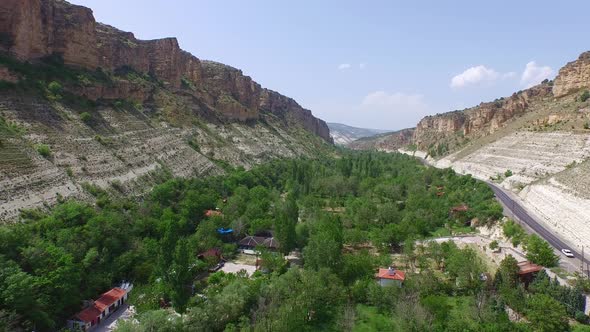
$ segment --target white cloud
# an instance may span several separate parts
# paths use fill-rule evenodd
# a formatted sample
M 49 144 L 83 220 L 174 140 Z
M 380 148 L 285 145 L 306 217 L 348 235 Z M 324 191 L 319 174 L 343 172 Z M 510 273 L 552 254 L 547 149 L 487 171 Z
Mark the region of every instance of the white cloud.
M 339 71 L 340 70 L 350 69 L 351 67 L 351 65 L 347 63 L 342 63 L 344 64 L 340 64 L 338 67 Z
M 360 63 L 359 65 L 359 69 L 365 69 L 365 68 L 367 64 L 365 63 Z
M 529 88 L 539 83 L 545 79 L 550 78 L 554 73 L 553 69 L 548 66 L 539 66 L 535 61 L 531 61 L 527 63 L 525 69 L 522 74 L 521 79 L 521 85 L 527 88 Z
M 501 75 L 493 69 L 485 67 L 484 65 L 478 65 L 480 66 L 471 67 L 463 72 L 452 77 L 450 86 L 453 88 L 462 88 L 469 85 L 474 85 L 486 81 L 493 81 L 499 78 Z

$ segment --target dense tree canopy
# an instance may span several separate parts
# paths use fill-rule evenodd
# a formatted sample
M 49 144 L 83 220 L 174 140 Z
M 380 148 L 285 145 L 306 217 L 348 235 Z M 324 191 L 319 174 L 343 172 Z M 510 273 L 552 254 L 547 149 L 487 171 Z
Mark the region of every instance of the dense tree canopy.
M 554 320 L 561 323 L 566 314 L 572 316 L 580 310 L 578 302 L 564 303 L 564 293 L 538 283 L 529 294 L 522 288 L 514 274 L 515 261 L 503 262 L 493 284 L 481 277 L 487 270 L 477 252 L 469 248 L 460 249 L 451 242 L 423 241 L 437 234 L 449 234 L 470 228 L 470 222 L 476 218 L 480 224 L 492 223 L 502 216 L 502 210 L 487 185 L 468 176 L 459 176 L 449 169 L 428 168 L 411 157 L 397 154 L 340 151 L 337 156 L 313 159 L 276 160 L 249 170 L 235 169 L 222 176 L 190 179 L 169 179 L 156 187 L 140 201 L 132 201 L 116 193 L 88 185 L 86 189 L 98 199 L 96 205 L 73 201 L 64 202 L 48 212 L 26 211 L 22 223 L 0 227 L 0 329 L 52 331 L 65 326 L 65 320 L 81 309 L 81 301 L 94 298 L 123 280 L 130 280 L 136 285 L 130 299 L 138 310 L 138 323 L 128 322 L 121 325 L 120 331 L 281 331 L 350 330 L 365 323 L 372 330 L 385 326 L 401 331 L 454 330 L 509 331 L 527 328 L 508 320 L 503 304 L 508 302 L 513 310 L 532 315 L 535 326 L 546 326 L 541 306 L 554 300 L 566 308 Z M 280 244 L 279 253 L 264 250 L 260 255 L 263 271 L 249 277 L 244 274 L 206 273 L 214 262 L 197 260 L 197 254 L 213 248 L 219 248 L 226 259 L 236 254 L 236 242 L 245 235 L 273 234 Z M 392 265 L 405 269 L 407 277 L 403 287 L 380 287 L 374 280 L 375 269 Z M 289 266 L 283 256 L 294 249 L 302 253 L 303 266 Z M 543 243 L 531 243 L 528 250 L 545 259 Z M 160 309 L 160 303 L 169 303 L 181 317 Z M 205 217 L 205 211 L 217 209 L 222 213 Z M 219 233 L 218 228 L 233 228 L 232 234 Z M 458 212 L 451 209 L 458 206 L 468 207 Z

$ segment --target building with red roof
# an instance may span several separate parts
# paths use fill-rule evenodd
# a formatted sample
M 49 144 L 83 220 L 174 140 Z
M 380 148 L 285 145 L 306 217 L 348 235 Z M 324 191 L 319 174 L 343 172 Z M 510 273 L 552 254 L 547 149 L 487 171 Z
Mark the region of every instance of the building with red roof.
M 215 210 L 206 210 L 205 215 L 206 217 L 221 216 L 223 215 L 221 211 Z
M 518 273 L 520 281 L 524 283 L 526 289 L 527 288 L 528 288 L 529 283 L 531 282 L 539 271 L 543 270 L 544 267 L 533 263 L 529 261 L 522 261 L 524 262 L 519 262 L 517 265 L 519 269 Z
M 91 302 L 89 306 L 84 309 L 68 321 L 68 328 L 77 330 L 88 331 L 93 329 L 114 312 L 127 300 L 129 291 L 132 289 L 132 285 L 125 283 L 120 287 L 116 287 L 104 293 L 96 300 Z
M 382 286 L 396 285 L 400 287 L 405 280 L 405 272 L 396 269 L 392 267 L 386 268 L 388 269 L 380 268 L 375 276 L 381 287 Z

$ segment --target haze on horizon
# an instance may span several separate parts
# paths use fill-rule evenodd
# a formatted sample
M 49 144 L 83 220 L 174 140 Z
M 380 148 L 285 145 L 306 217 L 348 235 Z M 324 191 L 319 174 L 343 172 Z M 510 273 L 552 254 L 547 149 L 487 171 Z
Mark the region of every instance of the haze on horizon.
M 590 8 L 590 3 L 579 0 L 570 1 L 566 7 L 547 1 L 499 1 L 484 3 L 462 0 L 453 2 L 452 6 L 439 1 L 415 1 L 411 3 L 396 1 L 335 1 L 283 3 L 268 0 L 238 1 L 203 1 L 173 0 L 162 2 L 99 0 L 71 0 L 70 2 L 92 8 L 98 21 L 135 33 L 138 38 L 150 39 L 174 36 L 178 38 L 181 47 L 202 59 L 214 60 L 239 68 L 263 86 L 290 96 L 324 120 L 359 127 L 394 130 L 413 126 L 424 116 L 472 106 L 501 97 L 554 77 L 562 66 L 590 48 L 582 32 L 590 28 L 586 15 Z

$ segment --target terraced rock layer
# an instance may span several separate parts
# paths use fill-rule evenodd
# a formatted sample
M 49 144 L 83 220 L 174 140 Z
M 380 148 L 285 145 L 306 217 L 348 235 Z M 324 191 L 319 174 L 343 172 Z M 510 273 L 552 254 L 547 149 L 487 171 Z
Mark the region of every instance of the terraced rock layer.
M 73 197 L 83 199 L 90 198 L 83 185 L 90 184 L 126 195 L 140 195 L 147 190 L 163 176 L 188 177 L 221 174 L 224 170 L 224 165 L 242 166 L 248 168 L 255 164 L 275 158 L 314 154 L 325 146 L 321 141 L 301 128 L 285 128 L 281 120 L 271 115 L 264 115 L 264 122 L 246 124 L 235 122 L 178 127 L 157 119 L 151 114 L 161 112 L 152 105 L 146 105 L 141 111 L 131 108 L 97 107 L 94 123 L 88 124 L 81 120 L 81 113 L 77 110 L 62 104 L 49 102 L 38 98 L 0 94 L 0 115 L 5 121 L 24 129 L 22 133 L 9 133 L 0 131 L 0 220 L 13 220 L 20 210 L 49 205 L 59 200 Z M 44 158 L 36 150 L 37 144 L 45 144 L 51 149 L 51 156 Z

